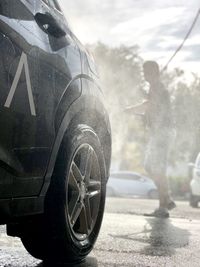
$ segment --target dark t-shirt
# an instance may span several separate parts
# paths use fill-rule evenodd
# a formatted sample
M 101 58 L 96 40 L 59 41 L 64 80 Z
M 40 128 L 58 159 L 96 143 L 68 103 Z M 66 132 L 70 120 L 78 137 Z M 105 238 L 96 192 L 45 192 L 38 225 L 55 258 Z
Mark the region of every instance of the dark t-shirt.
M 147 109 L 145 114 L 146 124 L 149 129 L 154 131 L 155 130 L 166 130 L 171 128 L 172 126 L 172 119 L 171 108 L 170 97 L 168 91 L 164 88 L 163 84 L 159 82 L 153 86 L 151 86 L 149 94 L 147 100 L 148 100 L 148 104 Z

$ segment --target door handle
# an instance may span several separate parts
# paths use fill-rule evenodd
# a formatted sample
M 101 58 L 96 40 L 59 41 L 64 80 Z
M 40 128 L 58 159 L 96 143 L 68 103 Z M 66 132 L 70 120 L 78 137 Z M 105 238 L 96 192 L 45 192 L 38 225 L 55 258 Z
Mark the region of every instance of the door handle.
M 53 36 L 57 38 L 65 37 L 66 33 L 61 27 L 55 18 L 49 13 L 36 13 L 35 18 L 36 21 L 39 26 L 44 32 Z

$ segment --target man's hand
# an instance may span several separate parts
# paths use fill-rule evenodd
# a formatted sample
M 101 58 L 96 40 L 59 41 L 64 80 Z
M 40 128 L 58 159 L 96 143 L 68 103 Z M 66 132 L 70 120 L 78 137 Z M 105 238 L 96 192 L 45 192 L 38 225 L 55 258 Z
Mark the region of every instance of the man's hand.
M 136 115 L 144 115 L 145 112 L 148 104 L 148 100 L 144 100 L 143 102 L 138 104 L 126 107 L 123 111 L 127 113 L 133 114 Z

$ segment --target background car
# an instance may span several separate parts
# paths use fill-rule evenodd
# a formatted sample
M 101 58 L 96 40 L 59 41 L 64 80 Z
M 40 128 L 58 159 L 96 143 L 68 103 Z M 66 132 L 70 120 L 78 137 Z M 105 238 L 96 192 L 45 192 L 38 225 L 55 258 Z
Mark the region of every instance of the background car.
M 198 203 L 200 200 L 200 153 L 199 153 L 196 158 L 195 163 L 189 163 L 189 166 L 193 168 L 192 177 L 192 179 L 190 183 L 190 205 L 195 208 L 198 207 Z
M 145 176 L 135 172 L 121 171 L 117 171 L 119 172 L 112 172 L 109 178 L 109 180 L 107 184 L 107 194 L 108 196 L 112 196 L 135 197 L 135 196 L 140 197 L 157 198 L 158 194 L 157 189 L 153 181 L 149 178 Z
M 26 249 L 35 257 L 46 261 L 73 262 L 81 261 L 91 250 L 99 233 L 104 209 L 106 185 L 109 174 L 111 151 L 111 135 L 109 119 L 104 104 L 104 99 L 94 61 L 83 46 L 72 32 L 56 0 L 0 0 L 0 129 L 0 224 L 7 224 L 7 234 L 20 237 Z

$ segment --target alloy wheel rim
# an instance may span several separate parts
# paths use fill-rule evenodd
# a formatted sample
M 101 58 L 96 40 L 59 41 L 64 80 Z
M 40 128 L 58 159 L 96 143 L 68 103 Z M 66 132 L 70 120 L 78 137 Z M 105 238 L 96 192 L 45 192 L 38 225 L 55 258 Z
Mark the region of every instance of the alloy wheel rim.
M 67 191 L 68 189 L 67 205 L 68 217 L 71 230 L 76 239 L 80 241 L 84 240 L 89 236 L 93 229 L 95 225 L 98 216 L 100 203 L 101 193 L 101 177 L 100 168 L 98 160 L 96 153 L 92 147 L 88 144 L 83 144 L 77 149 L 71 162 L 68 182 Z

